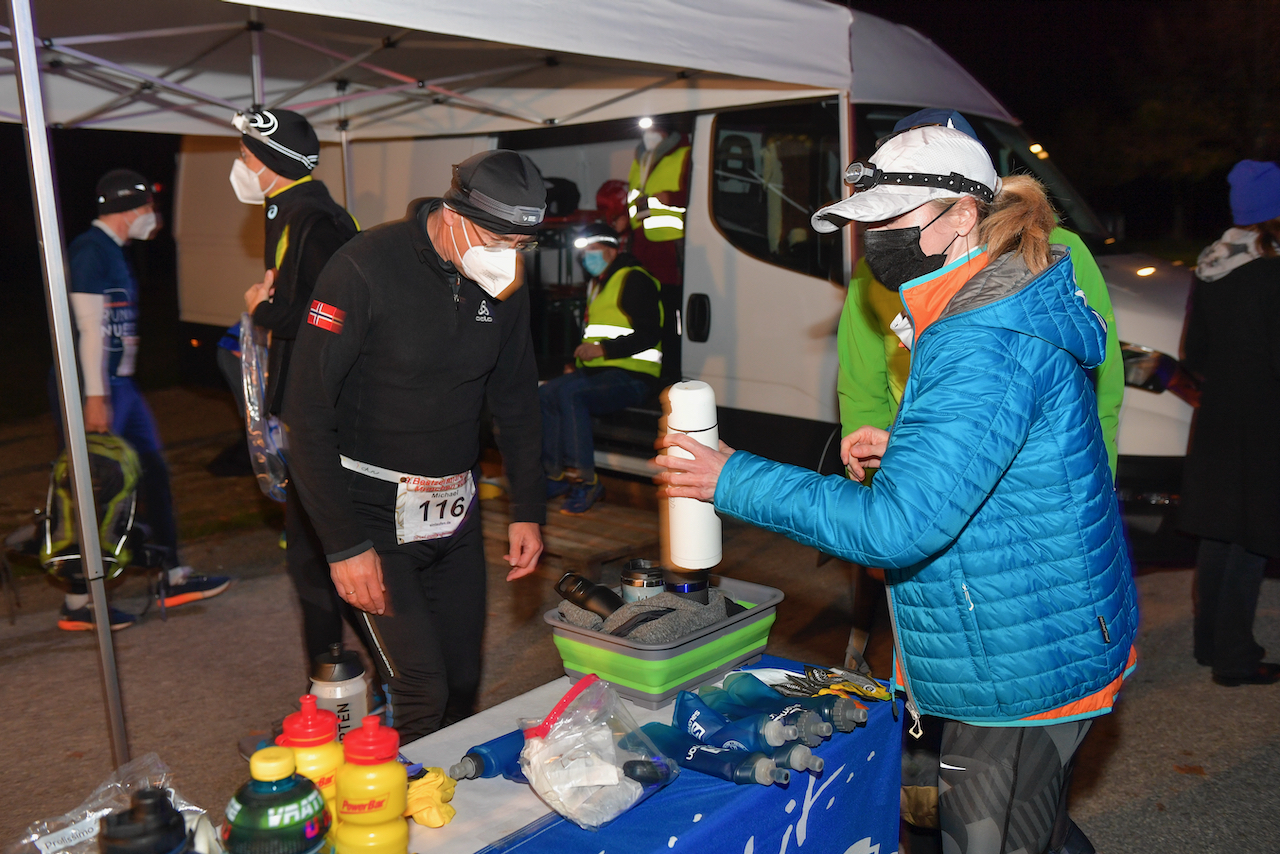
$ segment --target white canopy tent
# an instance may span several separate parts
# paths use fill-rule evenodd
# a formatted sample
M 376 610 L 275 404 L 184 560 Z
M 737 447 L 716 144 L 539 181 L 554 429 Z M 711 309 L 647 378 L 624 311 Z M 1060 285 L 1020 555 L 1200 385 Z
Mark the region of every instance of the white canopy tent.
M 291 107 L 309 115 L 323 139 L 339 140 L 339 122 L 347 118 L 350 139 L 497 133 L 534 127 L 690 111 L 846 90 L 854 102 L 948 106 L 999 118 L 1010 118 L 1004 108 L 957 63 L 913 30 L 821 0 L 524 0 L 476 0 L 461 5 L 432 0 L 267 0 L 253 4 L 206 0 L 35 0 L 48 122 L 65 126 L 233 136 L 228 114 L 256 103 Z M 18 121 L 16 90 L 0 86 L 0 119 Z
M 128 752 L 97 550 L 97 535 L 66 292 L 65 255 L 46 128 L 50 125 L 232 137 L 231 114 L 255 105 L 285 106 L 308 115 L 322 139 L 348 144 L 351 140 L 476 135 L 836 94 L 844 101 L 946 107 L 1012 121 L 1006 110 L 956 62 L 913 30 L 821 0 L 470 0 L 464 4 L 435 0 L 148 0 L 8 0 L 13 30 L 0 45 L 0 78 L 13 76 L 17 86 L 0 85 L 0 120 L 25 124 L 52 335 L 79 518 L 78 527 L 97 620 L 105 700 L 116 764 L 127 762 Z

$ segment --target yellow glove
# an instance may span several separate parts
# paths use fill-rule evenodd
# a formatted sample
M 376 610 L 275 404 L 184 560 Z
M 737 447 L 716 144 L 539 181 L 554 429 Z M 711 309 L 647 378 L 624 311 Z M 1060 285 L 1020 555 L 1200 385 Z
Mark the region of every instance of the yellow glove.
M 446 775 L 442 768 L 426 768 L 426 775 L 409 782 L 405 816 L 410 817 L 420 825 L 437 828 L 449 823 L 456 814 L 456 810 L 448 804 L 454 794 L 456 781 Z

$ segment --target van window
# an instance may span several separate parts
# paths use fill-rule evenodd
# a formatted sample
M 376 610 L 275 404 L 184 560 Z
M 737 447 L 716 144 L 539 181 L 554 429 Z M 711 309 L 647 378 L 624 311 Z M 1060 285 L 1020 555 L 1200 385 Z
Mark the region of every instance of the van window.
M 715 223 L 730 243 L 753 257 L 806 274 L 839 282 L 842 278 L 842 248 L 839 233 L 821 236 L 812 229 L 809 218 L 816 210 L 842 197 L 841 186 L 844 165 L 840 157 L 837 101 L 831 100 L 725 112 L 716 117 L 711 196 L 711 210 Z
M 1046 188 L 1063 225 L 1084 237 L 1095 253 L 1100 251 L 1110 236 L 1092 209 L 1042 150 L 1037 153 L 1032 150 L 1034 142 L 1020 127 L 998 120 L 967 114 L 965 118 L 970 122 L 993 160 L 999 175 L 1029 174 L 1038 179 Z M 917 110 L 912 106 L 858 105 L 855 115 L 857 157 L 863 161 L 875 153 L 875 141 L 892 133 L 894 123 Z

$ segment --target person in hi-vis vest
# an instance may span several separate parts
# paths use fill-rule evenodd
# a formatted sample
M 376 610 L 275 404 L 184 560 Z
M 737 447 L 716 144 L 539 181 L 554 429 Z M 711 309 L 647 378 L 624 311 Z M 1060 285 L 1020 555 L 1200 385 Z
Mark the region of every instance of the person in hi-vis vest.
M 548 498 L 567 496 L 560 510 L 567 515 L 581 515 L 603 496 L 604 488 L 594 470 L 594 449 L 591 416 L 610 413 L 641 403 L 657 392 L 662 363 L 661 335 L 663 318 L 659 282 L 633 255 L 620 251 L 618 234 L 603 222 L 589 225 L 575 241 L 581 263 L 589 276 L 589 299 L 582 339 L 574 352 L 575 365 L 540 387 L 543 436 L 542 464 L 548 480 Z
M 632 231 L 631 250 L 649 272 L 664 284 L 682 284 L 682 261 L 686 206 L 688 202 L 690 147 L 681 132 L 662 125 L 663 119 L 646 118 L 640 119 L 641 139 L 628 175 L 627 207 Z

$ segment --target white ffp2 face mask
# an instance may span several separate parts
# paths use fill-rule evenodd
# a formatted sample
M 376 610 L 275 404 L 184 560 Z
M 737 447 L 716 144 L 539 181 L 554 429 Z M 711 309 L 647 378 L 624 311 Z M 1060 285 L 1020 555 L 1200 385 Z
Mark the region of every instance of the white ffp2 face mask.
M 456 252 L 462 255 L 462 269 L 464 274 L 479 285 L 483 290 L 495 299 L 515 281 L 517 253 L 514 248 L 493 249 L 471 243 L 464 220 L 463 225 L 464 239 L 469 247 L 464 254 L 459 249 L 452 228 L 450 234 Z
M 647 130 L 642 133 L 642 140 L 645 150 L 651 152 L 657 148 L 665 138 L 665 134 L 657 130 Z
M 157 215 L 153 212 L 147 212 L 140 215 L 129 224 L 127 234 L 130 239 L 137 240 L 150 240 L 157 229 Z
M 242 159 L 238 158 L 234 161 L 230 176 L 230 182 L 237 198 L 240 202 L 250 205 L 260 205 L 264 203 L 267 193 L 259 186 L 258 177 L 266 169 L 265 165 L 257 172 L 252 171 Z

